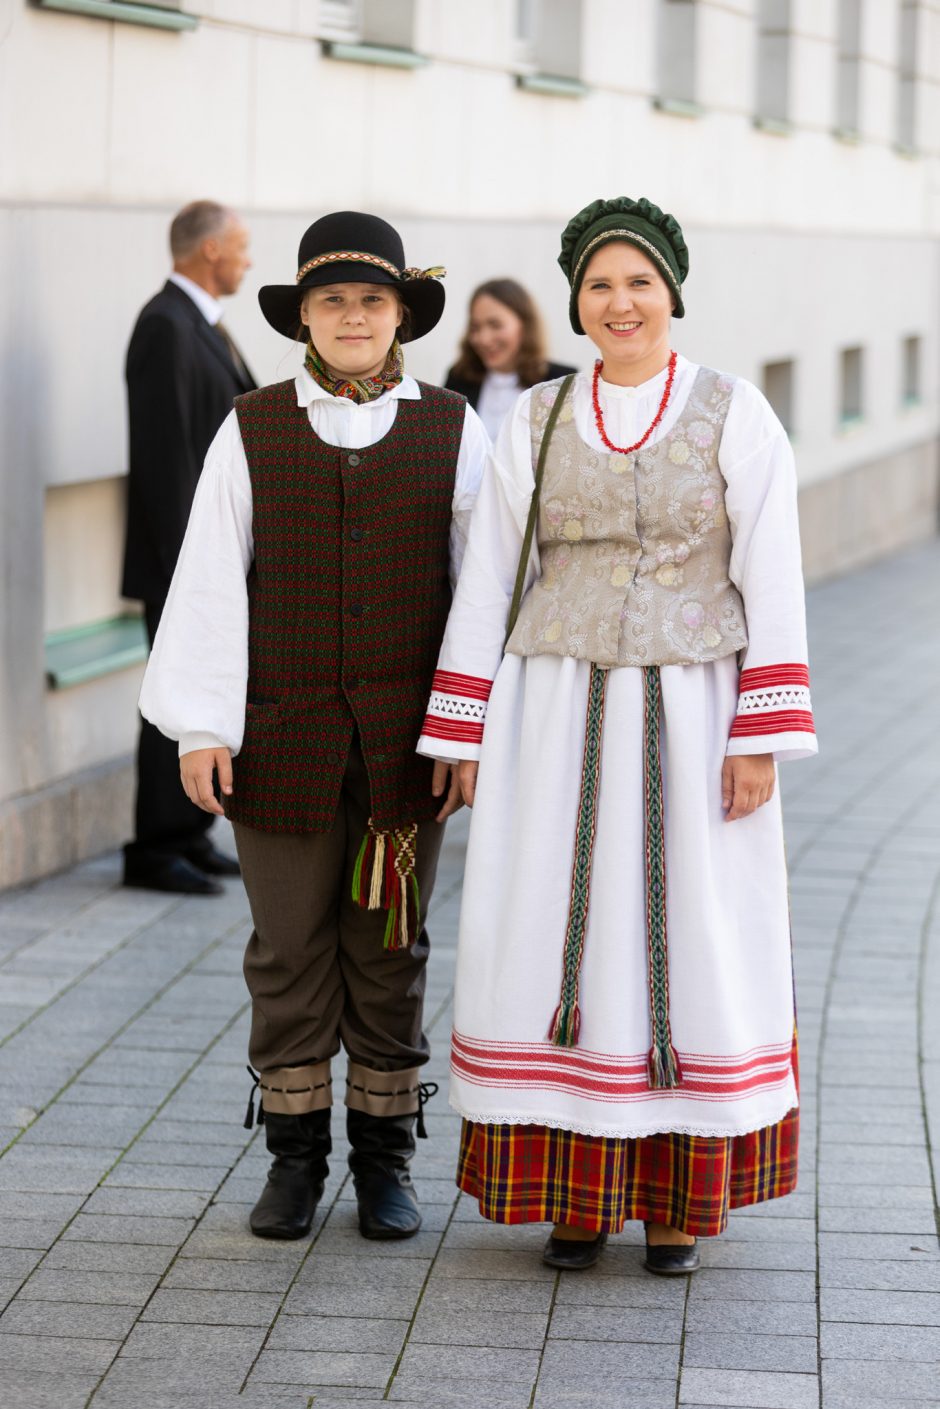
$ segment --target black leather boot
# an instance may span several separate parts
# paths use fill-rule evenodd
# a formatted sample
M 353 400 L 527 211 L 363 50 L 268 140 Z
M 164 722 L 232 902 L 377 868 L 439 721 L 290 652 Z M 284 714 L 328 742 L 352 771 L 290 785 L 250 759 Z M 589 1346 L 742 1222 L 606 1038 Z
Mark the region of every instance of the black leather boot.
M 377 1117 L 347 1108 L 347 1129 L 350 1145 L 349 1163 L 357 1196 L 360 1232 L 368 1239 L 398 1239 L 413 1236 L 422 1224 L 408 1167 L 415 1150 L 415 1114 Z
M 257 1236 L 278 1239 L 299 1239 L 309 1233 L 328 1171 L 327 1158 L 331 1149 L 330 1126 L 331 1109 L 323 1109 L 299 1115 L 289 1115 L 263 1112 L 268 1151 L 274 1156 L 265 1187 L 250 1216 L 251 1231 Z

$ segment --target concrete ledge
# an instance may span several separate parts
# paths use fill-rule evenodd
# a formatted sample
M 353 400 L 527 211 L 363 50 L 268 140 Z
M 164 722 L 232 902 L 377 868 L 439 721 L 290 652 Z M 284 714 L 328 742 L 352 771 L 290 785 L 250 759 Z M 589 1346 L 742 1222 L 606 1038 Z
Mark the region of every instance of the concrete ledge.
M 940 441 L 930 440 L 858 466 L 824 481 L 805 486 L 800 492 L 799 501 L 804 573 L 808 585 L 873 562 L 899 550 L 934 537 L 940 525 Z
M 0 806 L 0 889 L 30 882 L 122 844 L 131 837 L 134 790 L 133 758 L 129 755 L 78 773 L 45 788 L 7 801 Z

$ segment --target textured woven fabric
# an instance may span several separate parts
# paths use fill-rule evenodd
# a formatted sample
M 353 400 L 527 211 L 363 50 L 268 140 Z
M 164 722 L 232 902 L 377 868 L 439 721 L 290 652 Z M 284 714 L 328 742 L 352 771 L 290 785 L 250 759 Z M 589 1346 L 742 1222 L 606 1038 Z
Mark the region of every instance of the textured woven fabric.
M 658 1221 L 699 1237 L 717 1236 L 726 1228 L 729 1210 L 788 1195 L 796 1187 L 799 1113 L 795 1108 L 776 1124 L 732 1139 L 666 1133 L 639 1139 L 596 1137 L 539 1125 L 488 1125 L 463 1122 L 456 1184 L 479 1202 L 482 1216 L 499 1223 L 566 1222 L 599 1232 L 617 1232 L 630 1220 Z
M 421 383 L 421 400 L 400 400 L 392 430 L 376 444 L 354 451 L 328 445 L 315 435 L 291 379 L 237 399 L 236 408 L 252 484 L 254 560 L 249 576 L 249 668 L 244 742 L 234 762 L 234 793 L 225 806 L 230 818 L 263 831 L 326 831 L 333 821 L 355 724 L 358 728 L 370 779 L 373 823 L 384 830 L 428 819 L 440 808 L 430 793 L 432 763 L 414 753 L 450 602 L 449 539 L 456 468 L 464 420 L 463 398 Z
M 357 379 L 333 376 L 312 342 L 308 340 L 304 366 L 317 384 L 331 395 L 352 400 L 359 404 L 373 400 L 401 382 L 404 369 L 404 359 L 400 344 L 396 337 L 391 346 L 381 369 L 376 375 Z

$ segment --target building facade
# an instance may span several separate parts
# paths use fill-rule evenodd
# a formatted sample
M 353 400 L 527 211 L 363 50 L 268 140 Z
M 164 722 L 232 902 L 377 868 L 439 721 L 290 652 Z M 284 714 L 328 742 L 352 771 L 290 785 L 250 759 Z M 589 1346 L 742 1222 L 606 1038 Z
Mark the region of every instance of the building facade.
M 441 326 L 407 353 L 409 371 L 439 381 L 455 351 L 469 291 L 480 279 L 509 273 L 527 283 L 543 306 L 554 357 L 583 364 L 589 352 L 567 325 L 565 284 L 555 262 L 561 226 L 595 196 L 643 193 L 679 217 L 693 257 L 676 345 L 695 359 L 739 373 L 764 386 L 797 446 L 807 574 L 815 580 L 936 532 L 940 417 L 940 0 L 386 0 L 0 0 L 0 276 L 6 304 L 0 360 L 0 649 L 0 887 L 29 879 L 124 840 L 130 829 L 131 773 L 142 650 L 133 606 L 118 597 L 126 450 L 122 359 L 136 311 L 166 277 L 168 220 L 185 201 L 206 196 L 234 205 L 251 225 L 255 265 L 226 319 L 261 381 L 290 376 L 298 357 L 261 319 L 253 293 L 261 283 L 291 279 L 299 234 L 317 215 L 338 207 L 379 211 L 402 228 L 409 263 L 447 265 L 448 308 Z

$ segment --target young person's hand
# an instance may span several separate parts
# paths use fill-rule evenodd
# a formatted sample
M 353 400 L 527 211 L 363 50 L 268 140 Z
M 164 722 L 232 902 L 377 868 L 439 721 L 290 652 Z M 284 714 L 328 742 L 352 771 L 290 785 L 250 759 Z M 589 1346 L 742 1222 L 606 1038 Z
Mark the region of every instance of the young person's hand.
M 775 787 L 775 773 L 772 753 L 726 757 L 722 769 L 722 806 L 726 813 L 725 821 L 732 821 L 751 814 L 772 798 Z
M 213 793 L 213 774 L 217 770 L 220 790 L 225 796 L 233 793 L 231 753 L 227 747 L 193 750 L 180 757 L 180 770 L 182 785 L 190 801 L 205 811 L 218 815 L 223 815 L 223 809 Z
M 458 778 L 458 768 L 440 760 L 435 760 L 432 781 L 432 793 L 434 797 L 444 797 L 444 804 L 434 820 L 442 822 L 460 808 L 463 804 Z

